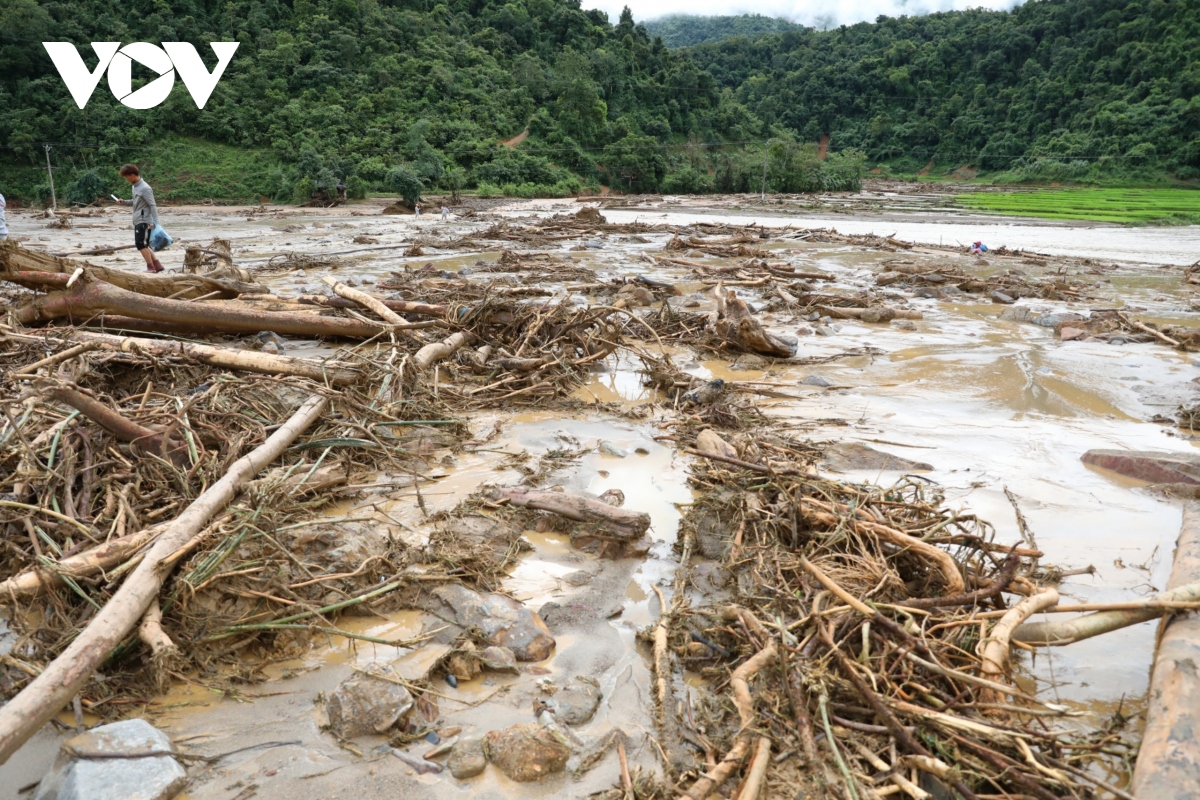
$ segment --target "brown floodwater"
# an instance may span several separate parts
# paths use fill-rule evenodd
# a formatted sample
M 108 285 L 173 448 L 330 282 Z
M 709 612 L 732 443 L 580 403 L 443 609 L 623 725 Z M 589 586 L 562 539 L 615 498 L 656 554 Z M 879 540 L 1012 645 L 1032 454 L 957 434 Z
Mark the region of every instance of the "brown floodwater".
M 1194 357 L 1154 344 L 1061 343 L 1048 328 L 998 319 L 1003 305 L 913 299 L 908 303 L 925 314 L 912 331 L 842 319 L 832 337 L 800 336 L 800 358 L 834 357 L 856 348 L 861 354 L 809 366 L 779 362 L 764 370 L 735 369 L 730 361 L 671 347 L 674 362 L 698 377 L 763 383 L 791 398 L 759 398 L 759 405 L 782 425 L 802 426 L 816 440 L 854 440 L 934 466 L 922 474 L 954 507 L 992 522 L 999 543 L 1020 538 L 1005 488 L 1015 495 L 1047 564 L 1069 571 L 1094 565 L 1095 574 L 1065 577 L 1059 590 L 1070 602 L 1105 602 L 1137 598 L 1164 587 L 1180 519 L 1179 506 L 1128 480 L 1082 465 L 1080 455 L 1091 447 L 1192 450 L 1194 442 L 1149 419 L 1198 398 Z M 648 655 L 634 635 L 658 619 L 657 586 L 669 595 L 677 558 L 672 548 L 682 511 L 691 500 L 686 457 L 656 441 L 665 412 L 638 421 L 584 409 L 571 414 L 487 412 L 469 419 L 475 439 L 501 428 L 485 446 L 431 456 L 433 480 L 415 487 L 371 489 L 325 510 L 330 518 L 369 519 L 414 547 L 426 541 L 425 515 L 452 508 L 484 484 L 517 484 L 522 478 L 510 454 L 575 451 L 550 479 L 568 491 L 595 493 L 619 487 L 629 507 L 651 514 L 653 545 L 645 558 L 605 562 L 575 551 L 562 535 L 527 531 L 530 550 L 504 580 L 504 589 L 536 610 L 548 602 L 577 608 L 588 623 L 558 635 L 555 655 L 520 676 L 485 675 L 454 687 L 438 685 L 445 722 L 475 733 L 530 720 L 539 680 L 561 685 L 579 673 L 597 678 L 606 698 L 594 720 L 573 732 L 590 742 L 614 727 L 651 730 Z M 323 732 L 319 699 L 356 668 L 400 658 L 419 659 L 422 652 L 332 636 L 295 658 L 261 665 L 269 680 L 233 695 L 182 682 L 144 710 L 188 750 L 212 755 L 248 747 L 199 772 L 188 798 L 228 800 L 253 783 L 258 798 L 356 797 L 409 790 L 421 797 L 550 797 L 587 794 L 614 783 L 613 754 L 578 783 L 561 776 L 533 785 L 513 784 L 494 770 L 463 784 L 443 775 L 415 775 L 400 761 L 371 749 L 345 750 Z M 829 219 L 701 208 L 676 209 L 668 202 L 662 208 L 604 210 L 611 221 L 757 223 L 775 227 L 835 227 L 843 233 L 874 232 L 931 244 L 979 240 L 1042 252 L 1091 257 L 1106 266 L 1093 275 L 1100 300 L 1090 303 L 1020 302 L 1050 312 L 1126 304 L 1146 319 L 1196 325 L 1177 267 L 1200 253 L 1200 230 L 1047 225 L 965 218 L 889 220 L 846 214 Z M 475 231 L 491 223 L 356 215 L 354 208 L 247 217 L 244 209 L 164 209 L 165 222 L 179 241 L 231 238 L 237 262 L 254 266 L 281 254 L 348 255 L 338 277 L 379 280 L 405 265 L 429 263 L 453 271 L 498 258 L 499 251 L 441 252 L 405 259 L 402 246 L 421 234 Z M 1090 724 L 1143 708 L 1156 627 L 1150 622 L 1021 660 L 1038 692 L 1079 710 Z M 775 257 L 835 275 L 837 292 L 866 288 L 883 262 L 896 257 L 992 268 L 949 253 L 871 253 L 847 245 L 775 241 Z M 659 252 L 669 234 L 643 234 L 648 243 L 604 235 L 602 247 L 572 253 L 569 242 L 551 249 L 609 278 L 639 272 L 676 281 L 692 292 L 701 287 L 687 271 L 650 264 L 641 254 Z M 33 215 L 9 212 L 14 235 L 57 252 L 125 243 L 124 214 L 97 217 L 69 232 L 47 231 Z M 656 399 L 642 383 L 638 358 L 624 354 L 599 367 L 573 398 L 627 409 Z M 47 728 L 0 770 L 0 794 L 38 779 L 53 756 L 58 736 Z M 342 629 L 378 638 L 406 639 L 422 632 L 416 612 L 342 618 Z M 280 295 L 316 292 L 321 273 L 272 273 L 265 281 Z M 542 201 L 511 206 L 512 216 L 576 210 L 578 203 Z M 795 334 L 798 322 L 782 314 L 763 317 L 776 333 Z M 843 479 L 890 483 L 898 473 L 854 472 Z M 327 345 L 296 341 L 289 355 L 328 354 Z M 138 257 L 124 251 L 96 262 L 135 269 Z M 654 768 L 654 752 L 631 752 L 632 763 Z M 800 384 L 812 374 L 827 379 L 832 389 Z M 168 268 L 182 261 L 182 247 L 163 254 Z M 355 245 L 352 237 L 377 236 L 380 245 Z

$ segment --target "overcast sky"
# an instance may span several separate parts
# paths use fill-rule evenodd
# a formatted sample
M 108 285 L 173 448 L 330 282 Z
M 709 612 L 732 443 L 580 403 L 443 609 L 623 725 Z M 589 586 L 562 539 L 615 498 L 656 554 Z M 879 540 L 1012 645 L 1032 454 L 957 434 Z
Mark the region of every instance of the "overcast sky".
M 614 24 L 623 7 L 628 4 L 638 22 L 669 14 L 724 15 L 751 13 L 784 18 L 794 22 L 825 27 L 873 20 L 880 15 L 894 16 L 923 14 L 935 11 L 959 10 L 969 8 L 1007 9 L 1019 4 L 1014 0 L 583 0 L 582 7 L 604 9 Z

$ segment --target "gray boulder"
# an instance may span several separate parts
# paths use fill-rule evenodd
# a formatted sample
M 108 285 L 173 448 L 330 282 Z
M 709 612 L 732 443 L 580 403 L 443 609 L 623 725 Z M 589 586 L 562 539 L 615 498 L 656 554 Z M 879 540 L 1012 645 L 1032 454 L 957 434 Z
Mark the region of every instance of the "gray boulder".
M 434 590 L 431 604 L 428 610 L 443 619 L 452 622 L 462 628 L 479 630 L 487 644 L 509 648 L 518 661 L 540 661 L 549 657 L 555 646 L 555 640 L 539 616 L 514 599 L 500 594 L 480 594 L 460 584 L 446 584 Z
M 556 730 L 534 724 L 519 724 L 503 730 L 488 732 L 484 738 L 483 747 L 489 761 L 495 765 L 510 779 L 519 782 L 529 782 L 538 780 L 563 770 L 573 750 Z
M 841 472 L 857 470 L 911 471 L 920 470 L 932 470 L 933 466 L 927 463 L 914 461 L 875 449 L 860 443 L 850 442 L 840 442 L 829 447 L 825 453 L 825 464 L 829 469 Z
M 480 655 L 480 660 L 483 666 L 489 670 L 503 672 L 519 672 L 516 657 L 512 650 L 506 647 L 490 646 L 484 649 Z
M 487 765 L 487 757 L 484 751 L 482 739 L 463 739 L 456 743 L 450 753 L 448 761 L 448 767 L 455 778 L 461 780 L 475 777 L 484 771 Z
M 413 706 L 414 701 L 407 688 L 367 673 L 348 678 L 330 695 L 326 707 L 331 728 L 336 735 L 343 739 L 372 734 L 382 734 L 400 720 Z
M 48 774 L 39 785 L 34 800 L 169 800 L 182 792 L 188 782 L 185 770 L 173 756 L 175 751 L 169 737 L 142 719 L 132 719 L 101 726 L 63 742 L 59 756 Z
M 548 699 L 541 701 L 544 705 L 553 711 L 556 719 L 562 723 L 573 726 L 584 724 L 594 716 L 600 704 L 601 692 L 595 680 L 578 675 L 572 682 Z

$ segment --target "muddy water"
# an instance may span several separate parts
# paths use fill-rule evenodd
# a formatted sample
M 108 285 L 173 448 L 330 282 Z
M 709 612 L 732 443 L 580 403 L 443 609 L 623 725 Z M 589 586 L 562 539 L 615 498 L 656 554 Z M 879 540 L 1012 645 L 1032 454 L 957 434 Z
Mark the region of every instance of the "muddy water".
M 759 400 L 768 413 L 811 430 L 813 439 L 852 440 L 934 465 L 925 476 L 950 505 L 993 522 L 1000 543 L 1019 539 L 1006 487 L 1016 496 L 1048 564 L 1068 571 L 1094 565 L 1096 573 L 1066 578 L 1059 590 L 1074 602 L 1103 602 L 1147 594 L 1164 585 L 1180 514 L 1177 505 L 1080 463 L 1079 456 L 1090 447 L 1188 450 L 1194 445 L 1148 419 L 1195 398 L 1197 370 L 1189 357 L 1156 345 L 1062 344 L 1046 328 L 998 320 L 1000 306 L 913 300 L 926 317 L 911 331 L 847 320 L 832 337 L 801 337 L 801 357 L 836 356 L 852 348 L 874 347 L 877 353 L 811 366 L 777 364 L 765 371 L 733 370 L 727 360 L 697 359 L 683 348 L 672 355 L 696 376 L 764 382 L 794 398 Z M 500 422 L 499 437 L 438 463 L 436 480 L 422 485 L 423 511 L 413 488 L 376 490 L 327 510 L 331 517 L 369 518 L 415 547 L 423 544 L 425 515 L 453 507 L 481 485 L 520 482 L 510 454 L 573 451 L 548 481 L 580 493 L 623 489 L 627 506 L 651 513 L 653 546 L 646 558 L 603 562 L 575 551 L 558 534 L 526 532 L 532 549 L 508 576 L 503 587 L 535 609 L 552 602 L 567 609 L 554 657 L 519 676 L 486 675 L 458 686 L 436 685 L 446 723 L 477 733 L 529 720 L 540 680 L 561 685 L 578 673 L 599 679 L 606 698 L 596 719 L 575 732 L 590 741 L 612 728 L 651 730 L 648 662 L 634 635 L 659 615 L 653 586 L 668 591 L 676 564 L 671 548 L 683 507 L 691 501 L 684 458 L 656 442 L 658 418 L 637 423 L 597 412 L 593 415 L 480 415 L 470 422 L 480 440 Z M 583 795 L 613 785 L 616 758 L 611 755 L 578 784 L 563 776 L 528 787 L 510 783 L 493 770 L 463 785 L 444 775 L 415 776 L 402 762 L 367 748 L 357 753 L 338 747 L 325 732 L 316 700 L 358 667 L 403 657 L 409 650 L 334 637 L 297 658 L 261 666 L 270 680 L 230 697 L 195 683 L 182 684 L 147 707 L 149 716 L 195 753 L 233 753 L 198 776 L 188 797 L 228 799 L 254 784 L 257 798 L 357 797 L 410 792 L 422 797 Z M 1192 263 L 1200 252 L 1200 228 L 1162 229 L 1032 225 L 983 219 L 882 221 L 874 217 L 802 218 L 649 208 L 605 211 L 610 221 L 750 223 L 836 228 L 844 233 L 875 232 L 932 244 L 960 239 L 1125 264 L 1096 278 L 1103 305 L 1125 303 L 1143 308 L 1145 317 L 1196 322 L 1173 271 L 1154 266 Z M 449 223 L 323 212 L 248 219 L 244 212 L 180 209 L 166 215 L 177 238 L 205 241 L 216 233 L 232 240 L 239 263 L 261 263 L 280 253 L 350 254 L 353 275 L 377 280 L 404 263 L 435 261 L 442 269 L 457 270 L 498 253 L 444 253 L 406 260 L 401 246 L 425 232 L 461 233 L 489 225 L 491 220 Z M 1140 709 L 1155 635 L 1151 623 L 1039 655 L 1030 667 L 1042 694 L 1076 705 L 1093 719 Z M 843 288 L 862 288 L 889 253 L 866 253 L 847 246 L 772 243 L 780 258 L 831 272 Z M 123 217 L 89 220 L 63 235 L 28 215 L 14 214 L 13 233 L 58 251 L 124 243 Z M 667 237 L 652 234 L 647 245 L 608 235 L 601 250 L 563 253 L 609 276 L 648 271 L 677 282 L 695 277 L 647 265 L 638 254 L 659 251 Z M 579 400 L 630 407 L 653 399 L 640 381 L 637 358 L 621 357 L 600 368 L 574 395 Z M 36 779 L 53 755 L 55 736 L 47 730 L 0 770 L 0 790 L 9 792 Z M 415 614 L 342 619 L 342 628 L 378 638 L 405 639 L 421 632 Z M 284 295 L 316 290 L 319 273 L 271 276 L 272 289 Z M 525 203 L 512 214 L 574 210 L 576 203 Z M 764 319 L 779 333 L 794 333 L 797 323 L 783 315 Z M 120 252 L 98 262 L 135 268 L 137 256 Z M 843 478 L 888 483 L 897 474 L 853 473 Z M 324 345 L 295 343 L 289 354 L 326 353 Z M 812 373 L 829 379 L 834 389 L 799 385 Z M 652 751 L 630 752 L 634 764 L 655 765 Z M 381 249 L 351 243 L 360 234 L 378 236 Z M 1069 310 L 1086 306 L 1033 302 L 1038 309 Z M 177 249 L 162 259 L 171 267 L 183 258 Z

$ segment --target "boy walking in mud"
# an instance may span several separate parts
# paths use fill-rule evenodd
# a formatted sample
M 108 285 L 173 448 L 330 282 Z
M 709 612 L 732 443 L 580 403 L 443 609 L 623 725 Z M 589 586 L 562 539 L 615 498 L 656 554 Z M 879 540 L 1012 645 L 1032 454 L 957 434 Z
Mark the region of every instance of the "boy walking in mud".
M 139 167 L 133 164 L 126 164 L 119 169 L 119 175 L 131 184 L 133 195 L 131 199 L 135 246 L 144 258 L 149 272 L 160 273 L 165 269 L 150 247 L 150 233 L 158 222 L 157 208 L 152 187 L 141 178 Z M 127 202 L 115 197 L 117 203 L 122 205 Z

